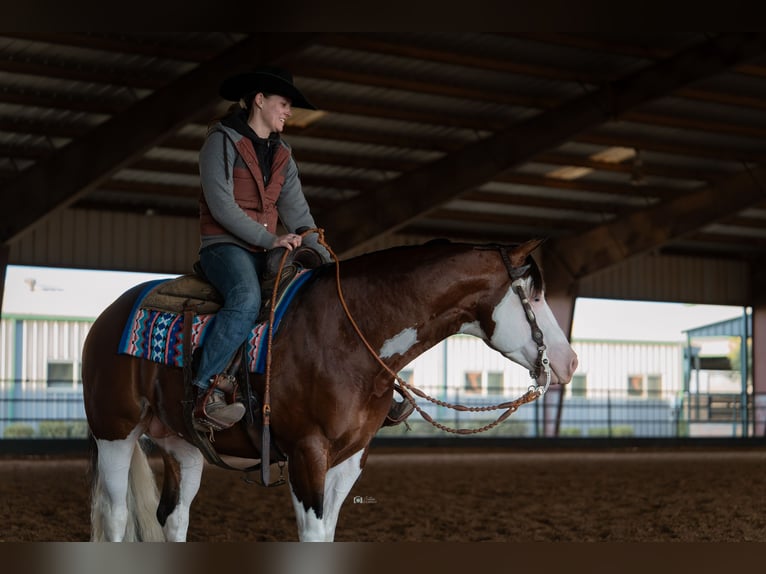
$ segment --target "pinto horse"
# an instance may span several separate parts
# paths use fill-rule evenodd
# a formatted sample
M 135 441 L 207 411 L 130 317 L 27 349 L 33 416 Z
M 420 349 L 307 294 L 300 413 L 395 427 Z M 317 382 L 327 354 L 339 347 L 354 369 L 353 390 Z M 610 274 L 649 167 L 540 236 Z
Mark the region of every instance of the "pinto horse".
M 577 357 L 545 301 L 542 274 L 530 253 L 540 244 L 538 240 L 515 246 L 483 246 L 442 242 L 387 249 L 319 267 L 284 316 L 271 348 L 274 366 L 270 376 L 270 421 L 273 443 L 285 455 L 300 541 L 332 541 L 341 506 L 363 468 L 371 441 L 384 422 L 393 396 L 395 374 L 420 354 L 452 334 L 462 333 L 477 336 L 492 348 L 540 378 L 537 383 L 568 383 L 577 367 Z M 121 334 L 143 284 L 126 291 L 99 316 L 85 340 L 82 371 L 85 408 L 95 446 L 91 508 L 92 540 L 186 540 L 190 506 L 199 489 L 204 463 L 203 453 L 188 439 L 182 405 L 185 383 L 183 369 L 116 352 Z M 244 468 L 261 454 L 241 422 L 235 427 L 214 433 L 214 449 L 234 467 Z M 141 436 L 158 446 L 164 465 L 161 496 L 140 441 Z M 256 396 L 264 396 L 264 376 L 251 372 L 248 379 Z M 539 367 L 542 348 L 547 355 L 545 373 Z

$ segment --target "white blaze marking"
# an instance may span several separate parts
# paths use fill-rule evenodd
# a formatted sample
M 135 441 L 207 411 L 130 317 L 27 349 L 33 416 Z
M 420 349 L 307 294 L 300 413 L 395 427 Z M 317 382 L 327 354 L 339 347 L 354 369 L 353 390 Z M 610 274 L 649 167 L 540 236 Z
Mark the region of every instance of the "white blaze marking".
M 503 352 L 510 352 L 523 346 L 526 341 L 526 332 L 521 328 L 514 329 L 513 319 L 519 315 L 514 313 L 514 308 L 521 306 L 516 294 L 510 288 L 503 298 L 494 309 L 492 317 L 495 322 L 496 327 L 491 339 L 492 345 Z
M 388 358 L 398 354 L 403 355 L 409 350 L 418 342 L 417 335 L 417 330 L 411 327 L 405 329 L 396 335 L 385 341 L 379 353 L 381 358 Z

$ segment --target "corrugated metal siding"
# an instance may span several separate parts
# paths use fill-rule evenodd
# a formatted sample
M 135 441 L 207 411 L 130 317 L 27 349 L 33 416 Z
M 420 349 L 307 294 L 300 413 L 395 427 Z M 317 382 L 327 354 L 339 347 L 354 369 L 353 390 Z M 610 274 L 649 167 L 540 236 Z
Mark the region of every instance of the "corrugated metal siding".
M 470 372 L 482 373 L 482 394 L 486 396 L 486 373 L 502 373 L 505 394 L 523 394 L 532 383 L 527 370 L 514 363 L 486 345 L 478 338 L 465 335 L 454 335 L 439 343 L 418 357 L 407 366 L 404 370 L 412 370 L 414 377 L 412 382 L 418 387 L 432 395 L 461 394 L 464 390 L 466 374 Z
M 21 375 L 22 379 L 26 383 L 38 384 L 47 381 L 47 366 L 49 361 L 67 361 L 76 362 L 75 368 L 79 370 L 81 351 L 92 321 L 52 321 L 42 320 L 24 320 L 23 340 L 24 356 Z
M 509 360 L 476 337 L 456 335 L 448 338 L 443 344 L 447 345 L 446 351 L 448 359 L 447 378 L 448 388 L 458 390 L 463 388 L 465 381 L 465 373 L 473 371 L 503 373 L 504 394 L 523 394 L 533 382 L 527 370 Z
M 15 364 L 15 358 L 14 354 L 15 350 L 15 320 L 9 319 L 3 319 L 0 323 L 0 387 L 2 387 L 3 383 L 13 379 Z
M 576 375 L 584 375 L 587 380 L 587 390 L 599 396 L 604 396 L 603 391 L 615 391 L 612 396 L 627 396 L 628 376 L 662 375 L 662 393 L 677 392 L 683 390 L 683 349 L 681 343 L 654 343 L 599 341 L 573 341 L 572 345 L 578 356 L 578 367 Z
M 624 341 L 573 341 L 573 348 L 578 353 L 579 364 L 576 374 L 586 376 L 588 391 L 602 397 L 605 390 L 614 391 L 614 396 L 627 396 L 628 377 L 632 375 L 646 376 L 662 375 L 662 391 L 672 393 L 683 389 L 683 345 L 679 343 L 663 343 Z M 463 390 L 465 381 L 465 374 L 469 372 L 492 372 L 503 373 L 505 394 L 509 396 L 525 392 L 532 382 L 527 371 L 484 344 L 479 338 L 462 335 L 455 335 L 438 344 L 411 362 L 405 369 L 414 371 L 413 384 L 428 392 L 437 394 L 442 390 L 452 392 Z
M 728 260 L 660 255 L 646 255 L 628 260 L 582 279 L 578 295 L 585 297 L 696 303 L 700 304 L 733 305 L 750 305 L 749 268 L 745 262 Z
M 83 344 L 93 322 L 86 320 L 52 320 L 44 318 L 7 318 L 0 320 L 0 386 L 6 386 L 19 376 L 24 387 L 45 384 L 47 380 L 47 366 L 50 361 L 73 362 L 75 370 L 75 375 L 78 379 Z M 16 353 L 21 352 L 21 364 L 17 366 Z M 21 325 L 21 337 L 17 337 L 17 325 Z M 22 345 L 21 349 L 16 348 L 18 343 Z M 15 370 L 20 368 L 18 376 Z
M 11 245 L 9 264 L 151 272 L 175 274 L 187 273 L 196 259 L 199 243 L 198 220 L 192 218 L 68 209 L 57 213 Z M 666 301 L 727 305 L 750 305 L 749 270 L 747 263 L 739 261 L 649 254 L 633 258 L 581 280 L 579 295 L 584 297 Z M 423 243 L 424 237 L 385 236 L 353 254 L 385 248 L 394 245 Z
M 9 264 L 167 273 L 172 274 L 189 272 L 193 263 L 197 258 L 199 243 L 198 219 L 191 218 L 111 212 L 101 212 L 93 210 L 70 209 L 59 212 L 12 244 L 9 259 Z

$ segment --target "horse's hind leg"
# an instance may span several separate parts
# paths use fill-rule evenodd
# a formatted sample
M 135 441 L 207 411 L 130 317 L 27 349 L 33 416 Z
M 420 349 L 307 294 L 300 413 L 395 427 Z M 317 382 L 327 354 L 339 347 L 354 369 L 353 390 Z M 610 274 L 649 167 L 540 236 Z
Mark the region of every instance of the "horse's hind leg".
M 327 470 L 323 481 L 321 474 L 324 470 L 319 467 L 317 458 L 301 458 L 300 469 L 296 468 L 298 460 L 290 459 L 292 498 L 297 520 L 299 539 L 303 541 L 333 541 L 339 513 L 343 502 L 361 473 L 364 448 L 338 465 Z M 298 477 L 293 485 L 293 475 L 304 475 Z
M 129 516 L 128 501 L 127 502 L 130 468 L 134 449 L 142 432 L 141 428 L 136 428 L 123 440 L 110 440 L 96 439 L 97 451 L 97 464 L 92 496 L 92 507 L 91 512 L 93 541 L 120 541 L 124 539 Z
M 172 436 L 154 440 L 163 450 L 163 458 L 165 466 L 163 489 L 158 511 L 158 518 L 168 541 L 185 541 L 188 532 L 190 506 L 199 489 L 204 463 L 203 454 L 196 448 L 179 437 Z

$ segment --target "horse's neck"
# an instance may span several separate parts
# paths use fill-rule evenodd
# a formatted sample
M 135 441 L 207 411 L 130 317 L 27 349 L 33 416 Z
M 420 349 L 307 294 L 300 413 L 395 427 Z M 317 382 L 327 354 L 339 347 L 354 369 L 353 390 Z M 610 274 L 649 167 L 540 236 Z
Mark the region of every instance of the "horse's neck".
M 385 265 L 377 267 L 372 282 L 369 276 L 360 277 L 353 294 L 361 302 L 354 308 L 363 309 L 366 332 L 371 334 L 375 332 L 381 343 L 400 337 L 405 341 L 409 338 L 413 340 L 408 355 L 417 355 L 449 336 L 458 332 L 462 325 L 475 319 L 477 304 L 483 294 L 495 283 L 495 271 L 490 266 L 480 264 L 483 257 L 475 252 L 460 252 L 422 262 L 403 262 L 387 269 Z

